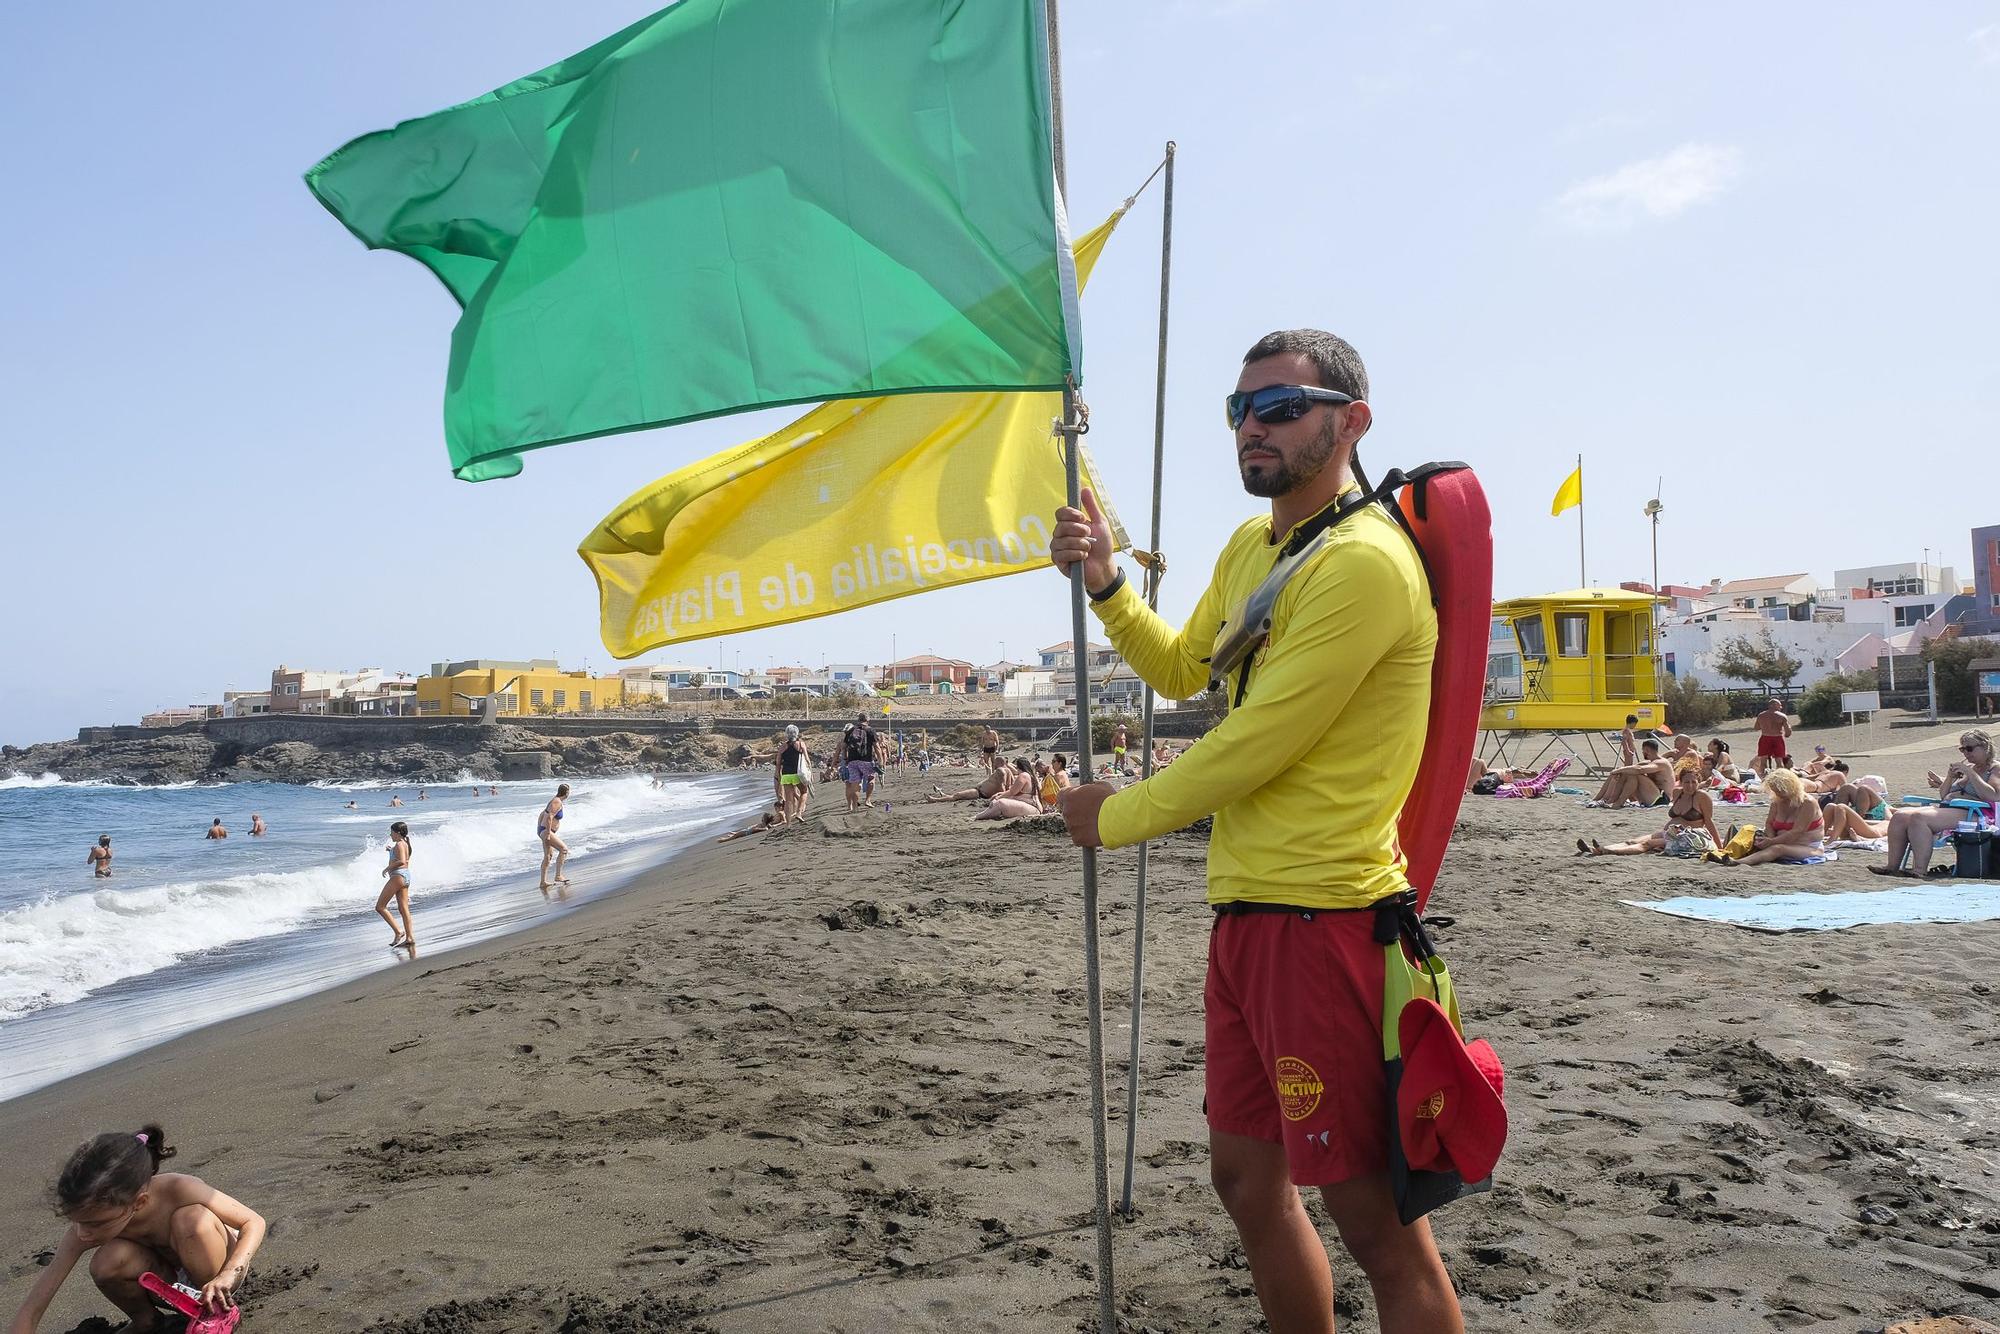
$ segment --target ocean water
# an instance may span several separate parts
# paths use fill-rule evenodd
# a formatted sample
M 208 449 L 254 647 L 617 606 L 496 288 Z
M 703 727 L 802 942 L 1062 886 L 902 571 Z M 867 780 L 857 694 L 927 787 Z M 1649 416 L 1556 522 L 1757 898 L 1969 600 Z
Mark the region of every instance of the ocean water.
M 389 930 L 373 912 L 393 820 L 407 820 L 412 840 L 412 904 L 419 958 L 550 919 L 623 886 L 638 872 L 742 820 L 770 797 L 763 775 L 729 774 L 669 777 L 661 789 L 642 777 L 573 781 L 562 829 L 571 851 L 567 897 L 546 899 L 536 887 L 540 856 L 535 819 L 556 785 L 547 781 L 445 786 L 381 783 L 303 786 L 264 783 L 136 788 L 15 775 L 0 781 L 0 1050 L 0 1101 L 200 1027 L 383 969 L 411 965 L 410 955 L 388 949 Z M 98 880 L 84 861 L 102 833 L 113 835 L 113 877 Z M 226 841 L 203 838 L 218 815 L 231 835 Z M 249 836 L 251 814 L 261 813 L 270 832 Z

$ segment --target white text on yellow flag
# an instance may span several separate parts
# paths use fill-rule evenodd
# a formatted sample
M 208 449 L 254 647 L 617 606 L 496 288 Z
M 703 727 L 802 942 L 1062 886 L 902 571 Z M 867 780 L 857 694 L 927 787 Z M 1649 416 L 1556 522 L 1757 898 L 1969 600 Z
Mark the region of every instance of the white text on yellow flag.
M 655 647 L 828 615 L 918 592 L 1048 567 L 1049 524 L 1066 496 L 1061 444 L 1050 430 L 1062 407 L 1055 393 L 911 394 L 828 403 L 761 440 L 716 454 L 641 489 L 598 525 L 578 549 L 599 584 L 602 640 L 616 657 L 631 657 Z M 1115 215 L 1074 247 L 1080 283 L 1085 279 L 1120 215 Z M 1104 493 L 1085 454 L 1086 482 Z M 1113 513 L 1114 542 L 1126 541 Z

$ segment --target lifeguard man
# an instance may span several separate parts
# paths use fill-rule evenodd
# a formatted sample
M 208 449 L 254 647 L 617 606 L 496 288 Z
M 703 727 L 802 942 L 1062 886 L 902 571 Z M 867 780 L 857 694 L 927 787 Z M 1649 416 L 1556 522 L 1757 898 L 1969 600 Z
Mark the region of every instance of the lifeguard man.
M 1409 890 L 1395 830 L 1425 743 L 1437 622 L 1423 568 L 1410 538 L 1378 505 L 1364 504 L 1351 467 L 1356 445 L 1372 423 L 1366 372 L 1354 348 L 1330 333 L 1300 329 L 1270 334 L 1250 348 L 1226 408 L 1244 488 L 1271 506 L 1235 531 L 1186 625 L 1177 631 L 1150 610 L 1116 563 L 1109 529 L 1092 495 L 1056 514 L 1051 560 L 1066 571 L 1081 561 L 1085 588 L 1114 645 L 1140 677 L 1171 699 L 1199 694 L 1246 601 L 1279 562 L 1329 526 L 1328 540 L 1301 563 L 1273 605 L 1269 635 L 1222 680 L 1230 711 L 1220 724 L 1151 778 L 1120 791 L 1092 782 L 1067 793 L 1062 812 L 1073 840 L 1084 847 L 1134 845 L 1213 814 L 1207 896 L 1215 909 L 1205 993 L 1206 1087 L 1213 1183 L 1243 1242 L 1263 1312 L 1274 1334 L 1320 1334 L 1334 1329 L 1331 1267 L 1297 1188 L 1317 1186 L 1344 1244 L 1370 1280 L 1383 1331 L 1462 1332 L 1459 1304 L 1426 1222 L 1401 1225 L 1391 1190 L 1381 1034 L 1385 966 L 1372 905 Z

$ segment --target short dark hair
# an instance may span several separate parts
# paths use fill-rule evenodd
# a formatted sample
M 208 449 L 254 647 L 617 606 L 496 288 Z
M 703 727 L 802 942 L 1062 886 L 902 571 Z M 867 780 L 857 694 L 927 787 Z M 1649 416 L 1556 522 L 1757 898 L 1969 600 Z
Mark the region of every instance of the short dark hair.
M 1638 719 L 1636 714 L 1628 714 L 1625 720 L 1626 725 L 1632 726 L 1637 724 Z
M 1317 371 L 1321 387 L 1343 393 L 1360 400 L 1368 399 L 1369 387 L 1367 373 L 1358 352 L 1342 338 L 1320 330 L 1303 328 L 1275 331 L 1259 339 L 1243 357 L 1244 364 L 1282 354 L 1302 354 L 1312 361 Z
M 1649 747 L 1656 752 L 1660 749 L 1660 742 L 1655 738 L 1650 736 L 1643 739 L 1641 743 L 1642 750 Z

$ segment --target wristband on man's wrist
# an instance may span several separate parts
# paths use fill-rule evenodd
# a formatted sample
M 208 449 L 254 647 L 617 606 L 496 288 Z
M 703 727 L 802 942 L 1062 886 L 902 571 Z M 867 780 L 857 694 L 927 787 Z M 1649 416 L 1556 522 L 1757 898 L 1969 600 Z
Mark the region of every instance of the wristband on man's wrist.
M 1089 597 L 1092 602 L 1102 602 L 1112 597 L 1123 587 L 1127 580 L 1125 571 L 1120 569 L 1112 581 L 1101 590 L 1090 590 L 1086 588 Z

